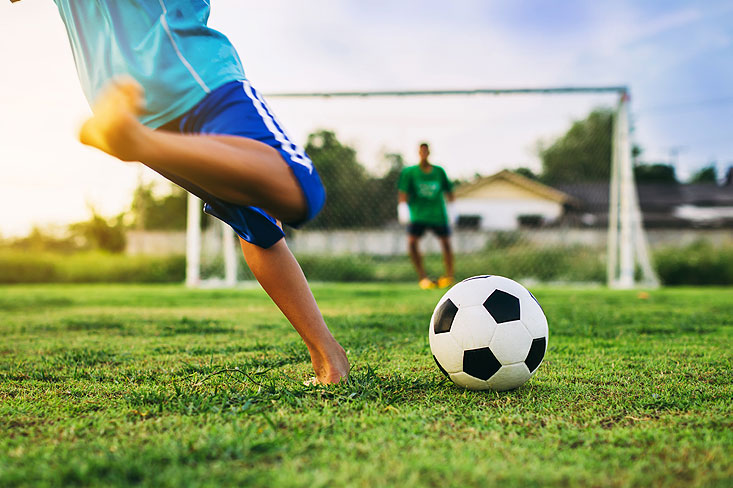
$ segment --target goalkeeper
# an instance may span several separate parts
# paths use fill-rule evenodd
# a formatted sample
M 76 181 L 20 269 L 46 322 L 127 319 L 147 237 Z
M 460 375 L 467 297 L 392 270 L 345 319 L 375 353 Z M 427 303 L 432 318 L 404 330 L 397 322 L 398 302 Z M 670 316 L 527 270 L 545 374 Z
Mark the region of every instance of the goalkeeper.
M 401 224 L 408 224 L 408 251 L 419 278 L 419 285 L 421 289 L 444 288 L 454 284 L 454 259 L 450 240 L 454 201 L 453 186 L 442 167 L 430 163 L 428 159 L 430 154 L 429 145 L 423 142 L 419 148 L 420 163 L 417 165 L 404 168 L 398 181 L 398 218 Z M 445 270 L 445 274 L 435 282 L 427 276 L 419 248 L 419 241 L 428 229 L 437 236 L 441 246 Z
M 296 227 L 312 219 L 324 205 L 325 191 L 311 160 L 300 147 L 290 140 L 266 103 L 248 81 L 235 49 L 225 36 L 207 26 L 210 9 L 209 0 L 54 0 L 67 30 L 83 91 L 92 106 L 93 116 L 81 127 L 80 140 L 124 161 L 139 161 L 207 202 L 204 210 L 230 225 L 239 236 L 244 257 L 256 278 L 300 335 L 307 346 L 316 376 L 313 382 L 337 383 L 348 375 L 349 365 L 345 352 L 328 329 L 300 267 L 284 241 L 280 221 Z

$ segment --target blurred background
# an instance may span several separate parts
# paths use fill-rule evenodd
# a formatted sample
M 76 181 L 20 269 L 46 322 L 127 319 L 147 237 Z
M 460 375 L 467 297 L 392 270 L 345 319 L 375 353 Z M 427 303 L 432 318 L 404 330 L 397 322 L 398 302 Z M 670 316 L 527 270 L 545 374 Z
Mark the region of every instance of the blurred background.
M 320 217 L 300 231 L 289 231 L 288 240 L 311 281 L 410 281 L 416 279 L 406 254 L 405 230 L 396 223 L 397 179 L 403 167 L 417 163 L 418 143 L 429 142 L 432 162 L 443 166 L 455 184 L 459 216 L 454 237 L 458 278 L 489 272 L 548 283 L 605 283 L 612 143 L 619 93 L 402 95 L 386 97 L 279 97 L 283 93 L 394 92 L 561 87 L 629 87 L 631 143 L 638 200 L 654 268 L 664 284 L 733 284 L 733 140 L 729 132 L 733 116 L 733 5 L 723 1 L 543 1 L 499 2 L 474 0 L 434 1 L 277 0 L 266 2 L 219 0 L 213 5 L 210 25 L 224 32 L 238 49 L 250 81 L 265 95 L 292 138 L 305 146 L 326 184 L 329 200 Z M 76 130 L 90 111 L 80 89 L 64 28 L 51 1 L 27 0 L 14 5 L 0 4 L 0 283 L 47 282 L 183 282 L 186 271 L 186 195 L 141 165 L 122 163 L 76 143 Z M 202 218 L 201 277 L 205 280 L 224 276 L 223 237 L 219 223 Z M 429 271 L 436 276 L 443 270 L 436 240 L 430 236 L 423 241 Z M 238 263 L 238 280 L 252 279 L 243 263 Z

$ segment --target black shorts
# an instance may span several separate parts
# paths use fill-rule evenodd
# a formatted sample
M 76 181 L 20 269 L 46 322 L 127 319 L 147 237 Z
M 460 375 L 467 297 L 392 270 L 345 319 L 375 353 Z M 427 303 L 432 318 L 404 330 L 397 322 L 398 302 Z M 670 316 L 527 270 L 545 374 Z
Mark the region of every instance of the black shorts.
M 416 237 L 422 237 L 425 233 L 426 230 L 429 230 L 439 237 L 446 237 L 451 235 L 451 228 L 447 225 L 442 225 L 428 224 L 412 222 L 408 225 L 407 230 L 409 235 Z

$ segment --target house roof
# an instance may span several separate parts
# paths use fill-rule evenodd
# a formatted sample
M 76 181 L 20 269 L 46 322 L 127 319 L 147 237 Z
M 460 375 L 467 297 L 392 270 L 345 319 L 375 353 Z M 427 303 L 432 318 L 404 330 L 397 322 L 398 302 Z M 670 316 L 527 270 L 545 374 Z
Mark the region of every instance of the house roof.
M 498 181 L 504 181 L 549 200 L 562 204 L 574 202 L 575 198 L 561 190 L 548 186 L 525 177 L 508 170 L 503 170 L 489 177 L 481 177 L 475 181 L 467 184 L 462 185 L 456 189 L 455 194 L 457 198 L 465 197 L 478 190 Z
M 702 207 L 724 207 L 733 206 L 733 186 L 719 186 L 712 183 L 708 184 L 637 184 L 640 207 L 645 211 L 670 211 L 681 205 L 692 205 Z M 606 182 L 595 183 L 557 184 L 557 189 L 574 197 L 578 200 L 583 202 L 585 208 L 589 211 L 607 211 L 609 204 L 609 184 Z

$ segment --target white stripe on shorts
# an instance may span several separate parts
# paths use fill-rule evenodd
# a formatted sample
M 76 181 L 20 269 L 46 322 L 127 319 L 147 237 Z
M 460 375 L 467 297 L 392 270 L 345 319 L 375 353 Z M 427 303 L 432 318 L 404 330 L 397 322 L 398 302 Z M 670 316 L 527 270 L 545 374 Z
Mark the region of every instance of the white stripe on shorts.
M 246 79 L 242 81 L 245 93 L 251 100 L 266 126 L 288 154 L 293 162 L 301 165 L 307 168 L 310 174 L 313 172 L 313 163 L 301 147 L 291 142 L 288 136 L 280 129 L 281 125 L 275 118 L 264 99 L 260 95 L 256 93 L 251 85 Z

